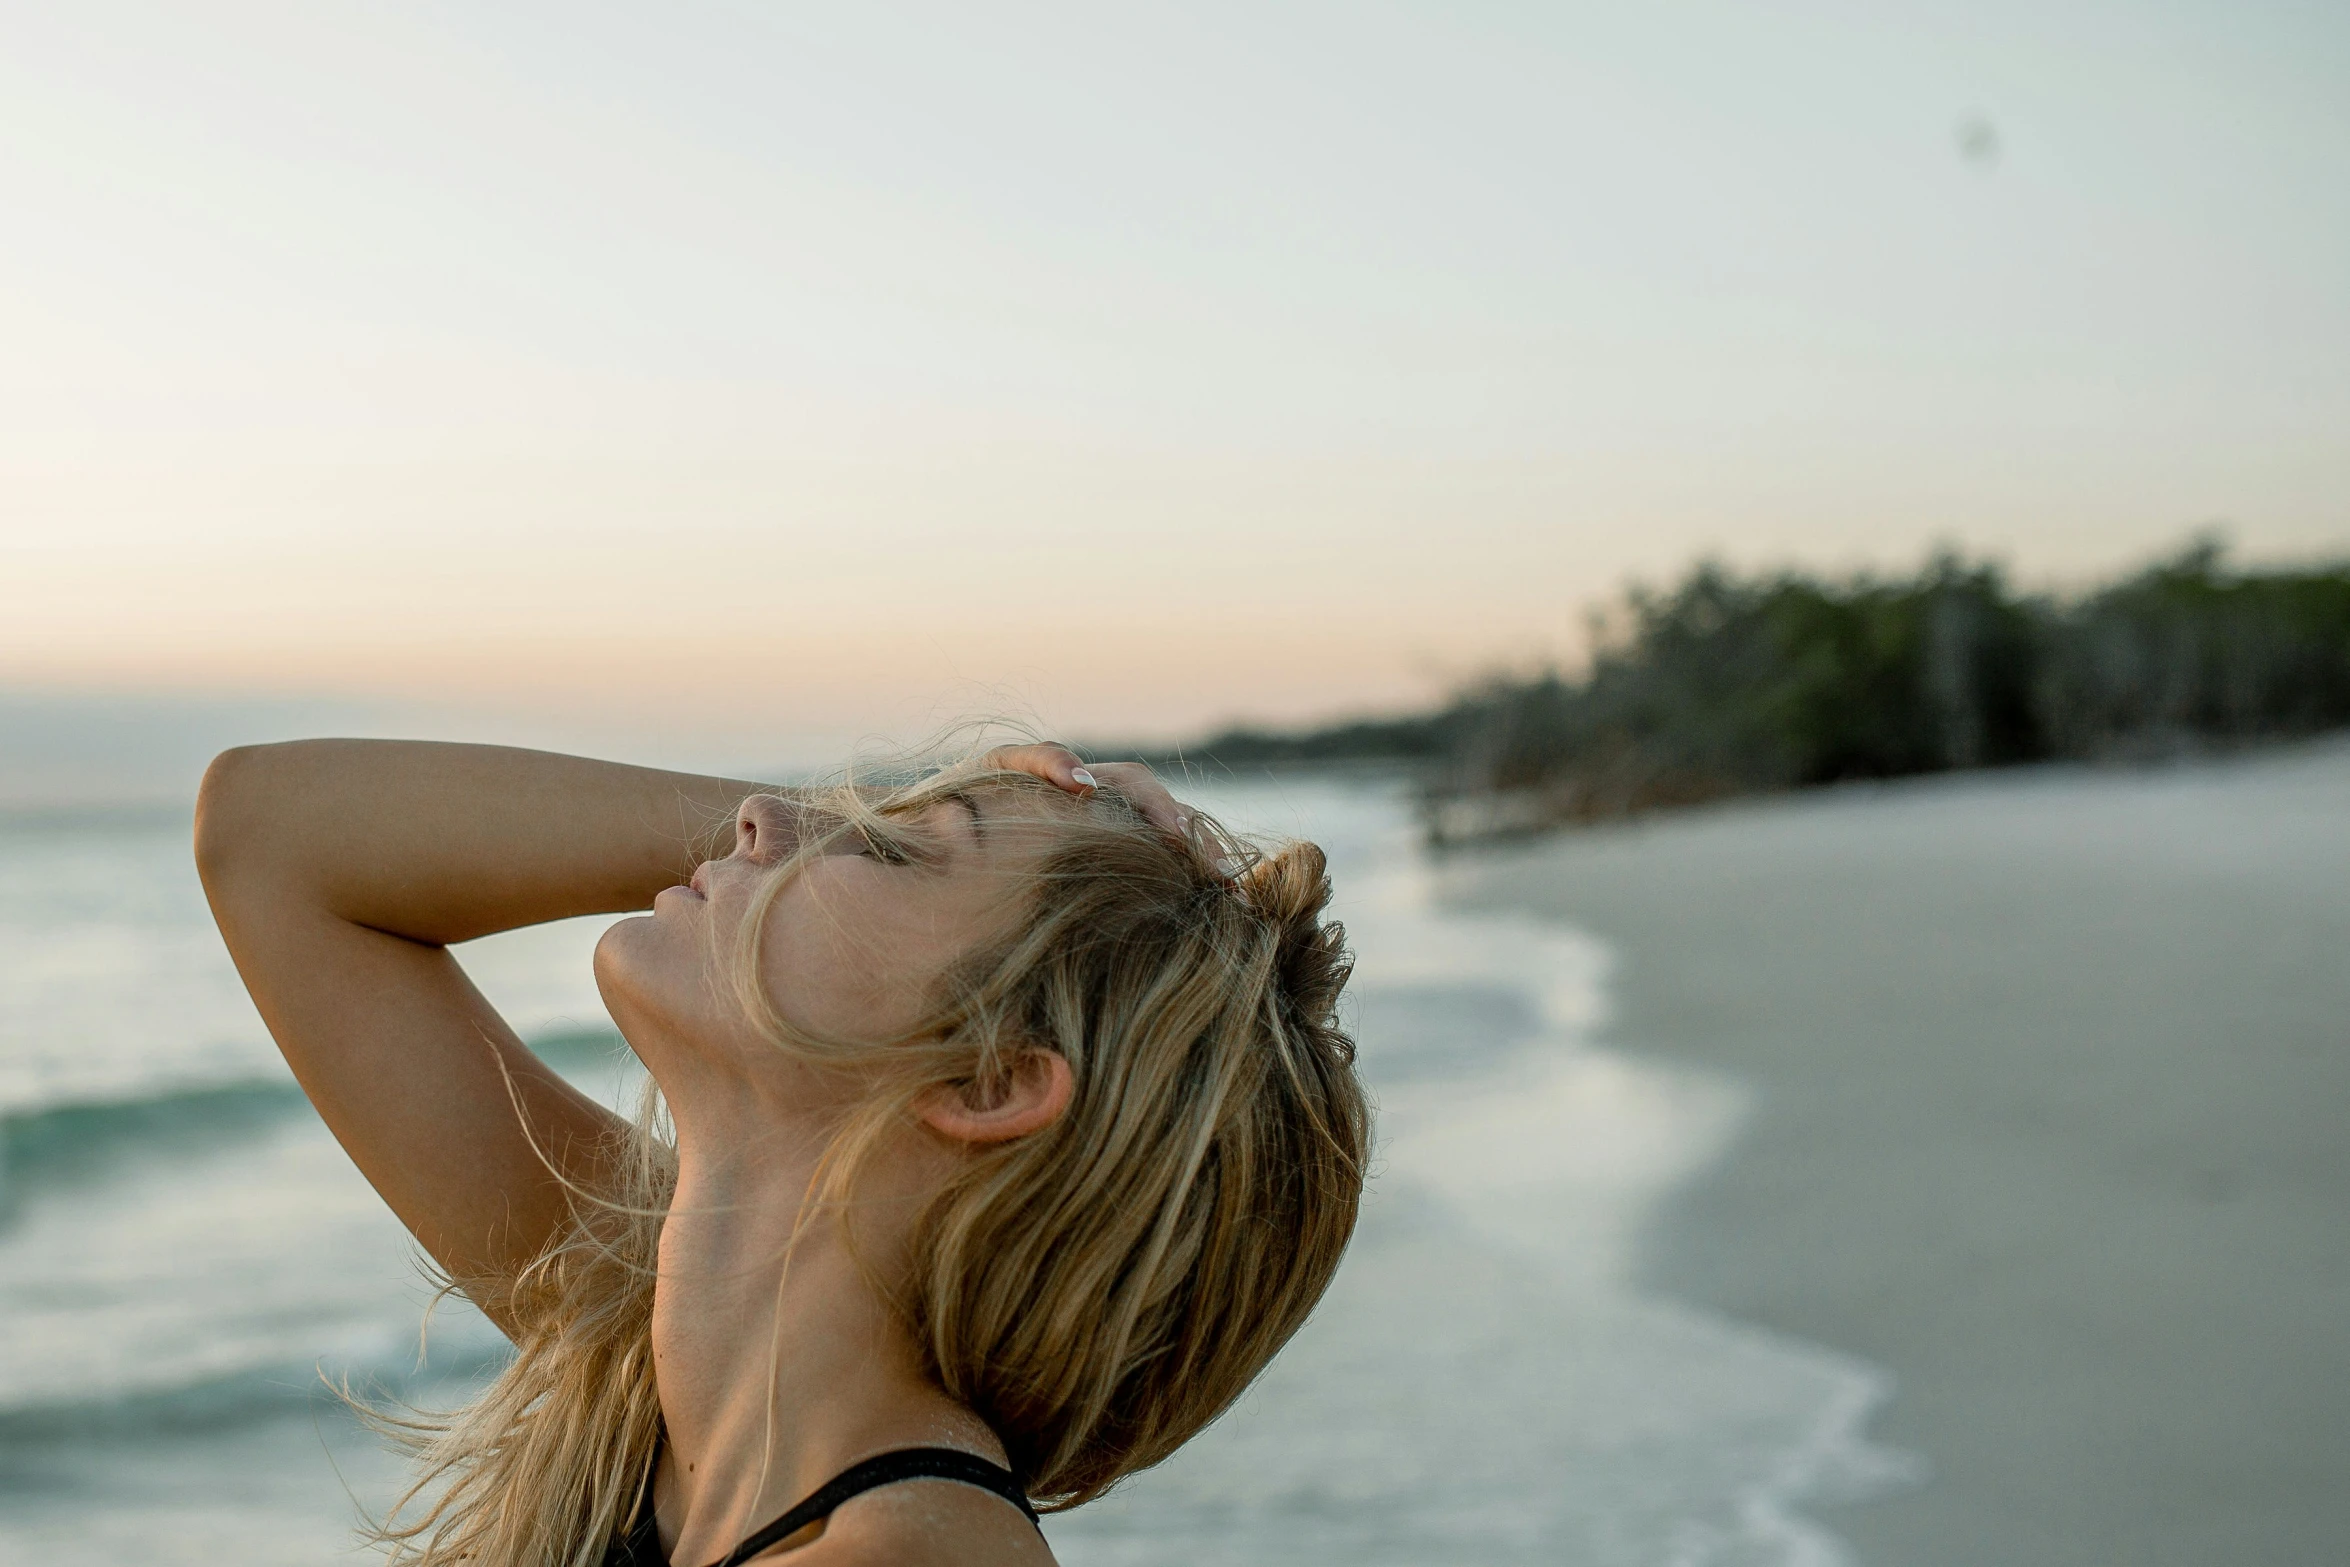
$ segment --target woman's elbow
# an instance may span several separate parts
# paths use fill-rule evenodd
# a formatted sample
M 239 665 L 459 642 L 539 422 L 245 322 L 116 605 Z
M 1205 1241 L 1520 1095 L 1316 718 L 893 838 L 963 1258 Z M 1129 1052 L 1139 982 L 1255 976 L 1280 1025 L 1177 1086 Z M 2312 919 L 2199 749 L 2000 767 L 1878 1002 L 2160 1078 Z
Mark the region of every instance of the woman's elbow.
M 208 766 L 198 790 L 194 826 L 194 855 L 199 875 L 208 888 L 214 888 L 238 868 L 249 865 L 263 815 L 259 800 L 267 794 L 271 754 L 281 747 L 256 745 L 231 748 L 217 755 Z

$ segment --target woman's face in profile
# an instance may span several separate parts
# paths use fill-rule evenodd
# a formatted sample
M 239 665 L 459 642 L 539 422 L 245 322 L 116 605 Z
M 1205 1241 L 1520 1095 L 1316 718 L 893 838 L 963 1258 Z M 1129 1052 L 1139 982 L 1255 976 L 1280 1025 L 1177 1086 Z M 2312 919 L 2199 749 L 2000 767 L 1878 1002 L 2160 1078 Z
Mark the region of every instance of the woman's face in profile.
M 903 1038 L 926 1010 L 933 985 L 952 963 L 1008 927 L 1024 889 L 1023 876 L 1043 849 L 1051 816 L 1069 808 L 1059 802 L 993 793 L 949 796 L 893 821 L 890 841 L 870 844 L 852 834 L 811 862 L 777 895 L 765 919 L 758 959 L 759 978 L 777 1010 L 793 1027 L 819 1037 L 871 1041 Z M 752 796 L 738 810 L 735 851 L 698 867 L 689 884 L 661 892 L 650 915 L 622 921 L 608 931 L 595 952 L 598 984 L 622 1031 L 640 1051 L 771 1048 L 738 1001 L 728 967 L 761 888 L 794 850 L 792 806 L 769 796 Z

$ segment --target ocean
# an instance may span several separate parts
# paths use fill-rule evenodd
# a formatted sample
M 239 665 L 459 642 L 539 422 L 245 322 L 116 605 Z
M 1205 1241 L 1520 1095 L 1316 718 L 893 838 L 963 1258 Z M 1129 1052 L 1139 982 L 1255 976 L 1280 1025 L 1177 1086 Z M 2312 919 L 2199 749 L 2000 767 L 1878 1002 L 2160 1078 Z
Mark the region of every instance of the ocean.
M 1325 845 L 1360 962 L 1349 1006 L 1381 1117 L 1376 1173 L 1351 1256 L 1317 1315 L 1240 1404 L 1172 1461 L 1046 1528 L 1069 1567 L 1154 1563 L 1574 1563 L 1602 1567 L 1832 1567 L 1851 1554 L 1806 1508 L 1914 1483 L 1920 1460 L 1870 1443 L 1867 1426 L 1896 1389 L 1880 1367 L 1642 1288 L 1638 1261 L 1661 1204 L 1733 1147 L 1752 1110 L 1752 1092 L 1732 1075 L 1630 1055 L 1610 1044 L 1612 950 L 1567 925 L 1463 904 L 1458 870 L 1426 856 L 1400 789 L 1374 781 L 1317 780 L 1198 791 L 1199 802 L 1245 830 L 1310 836 Z M 190 861 L 183 810 L 0 814 L 0 1561 L 309 1564 L 348 1553 L 356 1519 L 396 1494 L 400 1467 L 325 1389 L 326 1377 L 424 1403 L 456 1399 L 498 1364 L 500 1339 L 461 1303 L 442 1306 L 422 1336 L 427 1292 L 406 1237 L 329 1138 L 281 1066 L 213 932 Z M 567 1074 L 617 1103 L 636 1071 L 596 1000 L 587 958 L 602 921 L 575 921 L 488 939 L 461 954 L 487 993 Z

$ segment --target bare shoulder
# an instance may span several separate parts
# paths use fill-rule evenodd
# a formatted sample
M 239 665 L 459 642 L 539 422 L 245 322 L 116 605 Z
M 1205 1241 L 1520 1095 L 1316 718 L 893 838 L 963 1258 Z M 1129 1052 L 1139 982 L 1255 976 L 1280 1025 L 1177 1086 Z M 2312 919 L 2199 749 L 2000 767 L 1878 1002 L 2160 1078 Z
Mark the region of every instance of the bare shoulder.
M 864 1493 L 837 1508 L 819 1539 L 773 1561 L 800 1567 L 890 1567 L 1054 1567 L 1055 1560 L 1041 1533 L 1007 1501 L 979 1488 L 951 1480 L 923 1479 L 900 1482 Z

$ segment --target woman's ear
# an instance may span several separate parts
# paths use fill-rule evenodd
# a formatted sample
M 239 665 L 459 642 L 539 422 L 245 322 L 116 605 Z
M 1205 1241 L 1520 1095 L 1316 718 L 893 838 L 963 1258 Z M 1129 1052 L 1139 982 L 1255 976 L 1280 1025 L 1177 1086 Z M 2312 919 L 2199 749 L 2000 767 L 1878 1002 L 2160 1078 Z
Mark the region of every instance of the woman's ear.
M 1030 1046 L 1012 1053 L 1005 1078 L 987 1094 L 974 1085 L 944 1086 L 928 1091 L 916 1105 L 917 1117 L 932 1130 L 952 1140 L 974 1145 L 995 1144 L 1049 1128 L 1065 1111 L 1073 1094 L 1073 1072 L 1065 1057 L 1053 1050 Z

